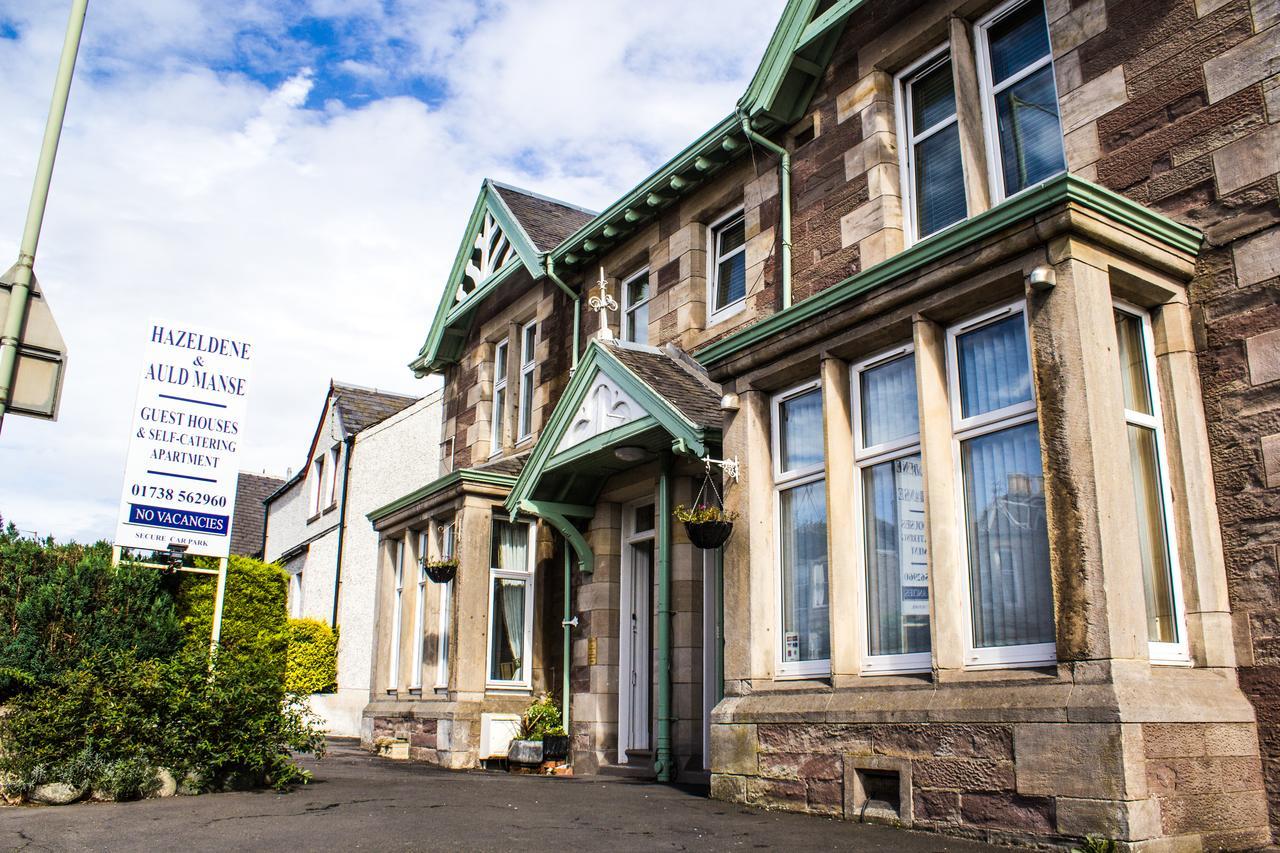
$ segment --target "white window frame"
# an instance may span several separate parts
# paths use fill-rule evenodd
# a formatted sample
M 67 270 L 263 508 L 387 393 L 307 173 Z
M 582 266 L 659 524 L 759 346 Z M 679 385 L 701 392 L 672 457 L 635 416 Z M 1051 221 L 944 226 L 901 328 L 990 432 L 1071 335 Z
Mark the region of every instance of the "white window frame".
M 649 282 L 648 295 L 642 300 L 631 304 L 629 298 L 629 285 L 641 277 L 647 277 L 651 269 L 647 266 L 627 277 L 621 284 L 622 305 L 621 336 L 623 340 L 645 345 L 649 345 L 648 324 L 646 323 L 644 330 L 644 341 L 637 341 L 628 335 L 629 319 L 636 309 L 651 302 L 653 291 L 653 281 Z
M 302 608 L 303 602 L 302 596 L 303 594 L 302 584 L 303 580 L 303 573 L 301 570 L 290 575 L 289 595 L 290 615 L 294 618 L 302 618 L 303 614 Z
M 974 647 L 971 576 L 961 447 L 965 441 L 1038 421 L 1029 322 L 1025 300 L 1019 299 L 982 313 L 968 317 L 946 330 L 948 384 L 951 403 L 956 512 L 964 542 L 962 561 L 964 596 L 965 662 L 966 669 L 984 669 L 1043 666 L 1057 664 L 1056 642 L 985 648 Z M 957 341 L 958 337 L 1017 313 L 1021 314 L 1028 351 L 1027 362 L 1031 385 L 1031 400 L 977 416 L 963 417 L 960 397 Z
M 438 585 L 440 589 L 439 609 L 437 627 L 437 650 L 435 690 L 447 689 L 449 676 L 449 639 L 453 581 Z M 451 520 L 447 522 L 436 522 L 440 541 L 440 556 L 442 560 L 452 558 L 455 552 L 455 521 Z
M 413 631 L 411 635 L 413 642 L 413 660 L 409 684 L 411 690 L 421 690 L 423 684 L 422 671 L 424 663 L 425 626 L 426 610 L 426 596 L 428 585 L 428 579 L 425 567 L 425 563 L 428 557 L 428 535 L 426 531 L 419 531 L 417 539 L 417 596 Z
M 635 605 L 632 593 L 634 582 L 634 562 L 624 564 L 624 577 L 632 582 L 622 584 L 620 588 L 618 656 L 618 722 L 620 763 L 630 763 L 625 754 L 627 748 L 631 748 L 629 737 L 633 722 L 631 712 L 633 688 L 626 677 L 633 651 L 631 633 L 627 629 L 625 621 Z M 648 541 L 654 543 L 650 565 L 648 605 L 652 611 L 654 598 L 652 586 L 655 579 L 657 550 L 656 541 L 656 503 L 652 495 L 625 505 L 621 540 L 623 561 L 632 561 L 630 546 Z M 644 531 L 636 530 L 636 511 L 645 506 L 653 506 L 655 510 L 654 526 Z M 651 659 L 647 671 L 650 683 L 643 687 L 646 708 L 652 700 L 652 684 L 654 673 L 654 664 Z M 652 650 L 653 639 L 650 635 L 651 626 L 646 623 L 642 632 L 646 645 Z M 652 748 L 654 739 L 650 736 L 647 748 Z
M 404 581 L 404 562 L 406 543 L 403 536 L 392 540 L 394 544 L 393 563 L 393 593 L 391 643 L 388 679 L 388 692 L 396 692 L 399 686 L 400 652 L 402 637 L 402 612 Z
M 774 645 L 775 678 L 779 681 L 831 676 L 831 658 L 808 661 L 788 662 L 784 660 L 784 576 L 781 528 L 781 498 L 783 492 L 826 479 L 826 455 L 824 450 L 822 463 L 788 471 L 782 468 L 781 435 L 781 405 L 794 398 L 816 390 L 821 397 L 821 382 L 814 379 L 775 394 L 771 401 L 771 443 L 774 479 L 773 500 L 774 556 L 777 567 L 775 582 L 777 639 Z M 828 647 L 831 643 L 830 554 L 827 563 L 828 615 Z M 826 523 L 830 524 L 830 515 L 828 511 Z M 824 505 L 826 497 L 824 488 Z
M 507 369 L 509 365 L 509 340 L 503 339 L 495 344 L 493 363 L 494 369 L 492 399 L 491 426 L 491 440 L 490 457 L 497 456 L 503 451 L 503 435 L 507 405 Z
M 321 513 L 323 496 L 325 488 L 325 457 L 323 453 L 312 460 L 310 475 L 313 479 L 309 492 L 309 517 L 315 517 Z
M 519 335 L 520 357 L 519 395 L 516 400 L 517 444 L 522 443 L 532 437 L 534 379 L 537 362 L 536 354 L 537 340 L 537 321 L 533 320 L 521 326 Z M 529 405 L 525 405 L 526 391 L 529 397 Z M 530 341 L 532 352 L 527 352 Z
M 866 559 L 863 471 L 874 466 L 914 455 L 922 456 L 920 433 L 870 447 L 863 448 L 861 377 L 865 371 L 914 354 L 914 346 L 908 343 L 877 354 L 854 364 L 851 369 L 851 387 L 854 446 L 854 520 L 858 543 L 856 558 L 861 581 L 858 586 L 860 597 L 859 606 L 860 618 L 854 622 L 861 626 L 859 646 L 861 662 L 860 675 L 878 675 L 929 672 L 932 668 L 932 651 L 886 655 L 871 655 L 868 633 L 871 629 L 869 618 L 869 566 Z M 929 605 L 931 624 L 934 617 L 931 593 Z M 919 415 L 919 402 L 917 398 L 917 411 Z M 926 527 L 926 548 L 928 532 Z
M 328 478 L 327 500 L 326 507 L 330 507 L 336 504 L 338 495 L 338 477 L 339 463 L 341 448 L 341 444 L 336 444 L 329 450 L 328 461 L 328 466 L 330 470 L 330 475 Z
M 1053 63 L 1052 46 L 1046 55 L 996 86 L 992 82 L 992 70 L 990 60 L 989 30 L 994 25 L 1027 3 L 1039 3 L 1045 13 L 1046 27 L 1048 27 L 1048 14 L 1043 0 L 1009 0 L 982 17 L 974 24 L 976 60 L 979 87 L 981 95 L 989 189 L 992 206 L 1012 196 L 1005 194 L 995 99 L 1000 92 Z M 1016 196 L 1032 190 L 1063 173 L 1058 172 L 1011 195 Z M 1057 92 L 1056 74 L 1050 74 L 1054 87 L 1054 96 L 1059 112 L 1059 127 L 1062 132 L 1061 103 Z M 1064 153 L 1064 172 L 1067 168 L 1065 162 L 1065 140 L 1060 139 Z
M 717 308 L 715 300 L 721 262 L 746 251 L 747 241 L 745 234 L 745 207 L 738 207 L 710 223 L 708 227 L 708 244 L 707 257 L 709 261 L 707 300 L 708 327 L 719 323 L 742 310 L 746 307 L 746 286 L 742 298 Z M 720 257 L 718 253 L 718 244 L 717 233 L 738 218 L 742 218 L 744 223 L 744 244 Z
M 1152 407 L 1152 415 L 1124 408 L 1126 425 L 1134 425 L 1152 430 L 1155 436 L 1157 455 L 1157 468 L 1160 479 L 1161 506 L 1174 602 L 1174 615 L 1178 632 L 1178 642 L 1172 643 L 1149 641 L 1149 658 L 1152 664 L 1163 665 L 1189 666 L 1191 662 L 1180 565 L 1178 559 L 1172 491 L 1156 361 L 1153 330 L 1149 312 L 1135 305 L 1119 300 L 1113 300 L 1114 309 L 1141 321 L 1146 380 Z
M 920 236 L 914 184 L 915 161 L 914 152 L 915 144 L 939 132 L 957 122 L 960 107 L 959 92 L 954 86 L 955 65 L 952 61 L 953 87 L 956 110 L 950 119 L 936 124 L 915 135 L 911 126 L 911 84 L 914 78 L 920 77 L 942 62 L 951 60 L 950 42 L 946 41 L 907 66 L 894 77 L 895 97 L 898 108 L 896 112 L 896 130 L 899 143 L 900 187 L 904 212 L 903 221 L 904 243 L 907 246 L 942 233 L 967 220 L 970 215 L 966 188 L 965 216 L 925 236 Z
M 484 662 L 487 690 L 528 692 L 531 688 L 533 627 L 536 556 L 535 552 L 536 540 L 535 536 L 536 528 L 533 523 L 518 521 L 494 514 L 491 518 L 491 524 L 498 521 L 507 521 L 525 526 L 528 533 L 528 564 L 525 570 L 499 570 L 493 567 L 492 532 L 490 536 L 489 606 L 488 634 Z M 496 638 L 496 618 L 494 588 L 497 579 L 515 579 L 525 581 L 525 616 L 524 625 L 522 679 L 507 681 L 491 679 L 493 644 Z

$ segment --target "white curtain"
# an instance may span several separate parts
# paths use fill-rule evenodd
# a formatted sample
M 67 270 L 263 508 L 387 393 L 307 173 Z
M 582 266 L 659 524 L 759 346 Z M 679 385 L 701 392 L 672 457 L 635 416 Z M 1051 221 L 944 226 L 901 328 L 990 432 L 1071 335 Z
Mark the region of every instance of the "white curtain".
M 520 681 L 523 671 L 523 646 L 525 613 L 525 581 L 503 579 L 499 581 L 500 586 L 502 615 L 506 628 L 506 642 L 516 670 L 511 679 Z

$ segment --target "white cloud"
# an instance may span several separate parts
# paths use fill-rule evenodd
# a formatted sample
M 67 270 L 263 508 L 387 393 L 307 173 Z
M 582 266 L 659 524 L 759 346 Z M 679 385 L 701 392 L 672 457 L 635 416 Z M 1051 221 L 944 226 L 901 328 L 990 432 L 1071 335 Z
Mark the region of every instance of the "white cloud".
M 145 320 L 152 315 L 201 321 L 245 335 L 259 348 L 243 467 L 281 472 L 300 463 L 329 378 L 425 394 L 405 367 L 423 339 L 480 181 L 488 175 L 599 209 L 733 108 L 773 28 L 783 2 L 653 0 L 643 3 L 530 0 L 502 5 L 434 0 L 280 0 L 103 0 L 91 7 L 36 268 L 72 351 L 60 422 L 52 424 L 9 416 L 0 439 L 0 513 L 25 529 L 84 539 L 110 535 L 113 527 Z M 17 24 L 19 39 L 0 41 L 0 107 L 9 120 L 0 172 L 0 266 L 15 255 L 65 19 L 65 3 L 0 0 L 0 20 Z M 361 86 L 416 75 L 433 78 L 446 96 L 432 107 L 411 97 L 373 97 L 354 106 L 310 103 L 323 78 L 362 73 Z M 319 56 L 286 33 L 305 11 L 339 18 L 364 45 L 359 56 Z

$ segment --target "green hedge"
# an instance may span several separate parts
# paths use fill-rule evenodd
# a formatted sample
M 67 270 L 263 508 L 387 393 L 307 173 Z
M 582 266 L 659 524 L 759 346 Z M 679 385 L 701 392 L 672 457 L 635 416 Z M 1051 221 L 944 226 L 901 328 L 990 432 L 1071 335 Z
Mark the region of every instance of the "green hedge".
M 283 680 L 285 670 L 288 636 L 286 603 L 287 575 L 278 565 L 233 555 L 229 560 L 226 592 L 220 636 L 220 647 L 223 655 L 244 655 L 263 658 L 278 670 Z M 216 590 L 216 576 L 185 574 L 181 576 L 178 607 L 182 627 L 192 644 L 208 646 L 211 633 Z M 200 561 L 205 566 L 216 567 L 217 561 Z
M 337 689 L 337 659 L 338 635 L 336 630 L 323 621 L 312 619 L 289 619 L 288 624 L 288 642 L 285 686 L 287 691 L 300 694 L 331 693 Z

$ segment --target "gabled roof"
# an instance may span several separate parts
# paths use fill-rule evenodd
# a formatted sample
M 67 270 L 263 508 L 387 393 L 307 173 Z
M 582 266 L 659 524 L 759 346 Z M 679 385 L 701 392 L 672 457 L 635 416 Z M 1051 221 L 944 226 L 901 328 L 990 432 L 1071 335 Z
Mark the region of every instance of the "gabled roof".
M 419 377 L 437 370 L 444 364 L 456 360 L 470 324 L 474 308 L 516 271 L 523 267 L 535 281 L 545 276 L 542 257 L 568 234 L 595 216 L 590 210 L 486 179 L 478 196 L 426 340 L 410 367 Z
M 659 349 L 614 341 L 591 340 L 576 371 L 550 415 L 505 503 L 511 514 L 527 509 L 541 478 L 549 470 L 581 459 L 622 443 L 636 443 L 642 434 L 668 436 L 658 444 L 697 456 L 705 455 L 709 441 L 718 441 L 722 427 L 719 389 L 696 367 L 672 348 Z M 602 402 L 595 397 L 603 387 L 605 396 Z M 576 429 L 586 427 L 580 435 Z
M 263 474 L 256 474 L 242 471 L 238 474 L 234 513 L 231 532 L 231 554 L 256 558 L 262 555 L 264 544 L 266 499 L 284 484 L 284 479 Z
M 337 408 L 345 436 L 353 435 L 390 417 L 417 402 L 418 398 L 349 384 L 332 381 L 330 393 Z

